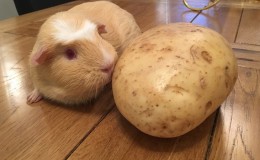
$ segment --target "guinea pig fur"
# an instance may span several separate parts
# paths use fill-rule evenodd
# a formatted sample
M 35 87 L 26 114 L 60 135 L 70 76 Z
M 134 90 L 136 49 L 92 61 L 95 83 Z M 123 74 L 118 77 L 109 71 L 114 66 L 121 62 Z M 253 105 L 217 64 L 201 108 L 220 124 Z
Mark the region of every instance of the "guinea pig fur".
M 50 17 L 46 21 L 41 27 L 31 54 L 29 62 L 31 76 L 34 86 L 34 90 L 27 96 L 27 103 L 31 104 L 40 100 L 44 97 L 51 100 L 65 104 L 78 104 L 83 103 L 97 96 L 102 90 L 105 85 L 110 82 L 114 66 L 118 57 L 124 48 L 137 36 L 141 33 L 141 32 L 132 15 L 111 2 L 103 1 L 96 2 L 88 2 L 74 7 L 67 11 L 58 13 Z

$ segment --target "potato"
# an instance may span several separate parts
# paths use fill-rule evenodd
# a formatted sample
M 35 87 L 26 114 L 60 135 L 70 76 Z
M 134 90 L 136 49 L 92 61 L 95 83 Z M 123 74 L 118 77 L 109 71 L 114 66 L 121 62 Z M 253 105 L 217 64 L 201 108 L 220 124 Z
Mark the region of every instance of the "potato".
M 236 60 L 228 43 L 221 35 L 214 31 L 206 28 L 188 23 L 176 23 L 156 27 L 147 31 L 135 39 L 126 49 L 118 61 L 115 68 L 112 81 L 113 95 L 117 106 L 122 115 L 141 131 L 147 134 L 158 137 L 174 137 L 182 135 L 197 127 L 201 123 L 220 106 L 232 90 L 237 78 L 237 67 Z

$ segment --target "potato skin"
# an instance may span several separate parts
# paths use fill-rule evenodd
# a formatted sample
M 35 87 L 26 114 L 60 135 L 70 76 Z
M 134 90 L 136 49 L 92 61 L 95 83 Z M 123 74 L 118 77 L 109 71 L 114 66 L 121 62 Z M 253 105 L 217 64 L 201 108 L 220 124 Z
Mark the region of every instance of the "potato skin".
M 153 28 L 147 31 L 138 37 L 128 46 L 119 59 L 115 68 L 112 81 L 112 85 L 115 102 L 119 110 L 126 119 L 141 131 L 152 136 L 169 138 L 182 135 L 193 129 L 199 125 L 222 104 L 233 88 L 237 78 L 237 65 L 236 60 L 228 43 L 221 35 L 214 31 L 203 27 L 188 23 L 174 23 Z

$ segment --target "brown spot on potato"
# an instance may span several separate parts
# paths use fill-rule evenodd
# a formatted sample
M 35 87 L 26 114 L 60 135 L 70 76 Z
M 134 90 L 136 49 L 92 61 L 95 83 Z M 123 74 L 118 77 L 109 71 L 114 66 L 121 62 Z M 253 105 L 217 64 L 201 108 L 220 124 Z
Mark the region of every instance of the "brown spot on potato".
M 199 81 L 200 83 L 200 87 L 203 89 L 205 89 L 207 85 L 206 82 L 205 78 L 203 77 L 201 77 Z
M 118 69 L 121 73 L 121 71 L 125 66 L 126 65 L 122 65 L 118 67 Z
M 175 58 L 182 59 L 183 61 L 184 58 L 178 55 L 174 57 L 177 57 Z
M 229 84 L 227 79 L 226 78 L 225 83 L 226 88 L 229 88 Z
M 227 66 L 226 65 L 225 70 L 228 70 L 230 68 Z
M 190 53 L 194 64 L 195 62 L 196 64 L 196 61 L 201 59 L 201 58 L 206 61 L 206 62 L 210 64 L 210 62 L 211 64 L 213 59 L 212 57 L 208 51 L 205 51 L 204 47 L 196 46 L 197 45 L 192 45 L 190 48 Z
M 133 96 L 136 96 L 137 94 L 136 90 L 135 92 L 134 90 L 132 93 Z
M 208 101 L 206 105 L 205 104 L 206 113 L 212 106 L 212 101 Z
M 175 121 L 178 119 L 176 116 L 171 116 L 170 119 L 170 121 L 174 122 Z
M 192 125 L 191 122 L 187 121 L 186 124 L 186 125 L 188 128 Z
M 227 65 L 225 68 L 225 84 L 226 88 L 227 88 L 231 87 L 229 85 L 230 79 L 229 72 L 229 68 Z
M 199 59 L 198 52 L 198 48 L 199 50 L 198 46 L 194 45 L 193 44 L 190 48 L 190 53 L 192 57 L 194 63 L 196 63 L 196 60 Z
M 165 49 L 167 50 L 165 51 L 172 51 L 172 50 L 171 46 L 167 46 Z
M 139 113 L 140 115 L 143 114 L 144 114 L 149 117 L 153 114 L 154 109 L 151 107 L 152 108 L 147 108 Z
M 166 123 L 162 123 L 161 126 L 162 129 L 164 130 L 168 128 L 167 124 Z
M 198 101 L 202 96 L 198 93 L 196 93 L 196 101 Z
M 165 91 L 169 90 L 173 90 L 172 91 L 177 93 L 188 92 L 188 90 L 183 88 L 184 87 L 182 87 L 178 85 L 174 85 L 174 86 L 167 84 L 169 85 L 165 85 L 167 86 L 164 88 Z
M 191 30 L 191 32 L 204 32 L 200 29 L 193 29 L 195 30 Z
M 173 50 L 171 46 L 167 46 L 167 47 L 161 49 L 160 51 L 165 52 L 169 52 Z
M 159 62 L 163 60 L 164 58 L 162 56 L 157 58 L 157 62 Z
M 211 63 L 212 63 L 212 56 L 206 51 L 202 51 L 201 54 L 202 57 L 206 62 Z
M 146 43 L 142 44 L 140 47 L 139 45 L 139 49 L 140 49 L 145 52 L 152 50 L 155 48 L 156 44 Z

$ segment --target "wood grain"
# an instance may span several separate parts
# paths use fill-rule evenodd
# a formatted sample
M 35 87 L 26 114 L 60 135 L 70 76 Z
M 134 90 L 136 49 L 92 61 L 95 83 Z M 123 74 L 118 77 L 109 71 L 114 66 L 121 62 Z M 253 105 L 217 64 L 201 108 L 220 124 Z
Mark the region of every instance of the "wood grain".
M 251 160 L 260 158 L 259 152 L 257 150 L 256 144 L 259 144 L 260 140 L 259 131 L 259 102 L 259 92 L 260 88 L 259 85 L 260 53 L 259 47 L 253 46 L 258 40 L 259 36 L 255 36 L 259 33 L 258 19 L 253 17 L 253 13 L 256 17 L 256 10 L 244 10 L 238 7 L 234 8 L 228 8 L 216 7 L 206 11 L 202 11 L 205 13 L 199 15 L 194 21 L 194 23 L 203 25 L 211 28 L 222 34 L 228 41 L 232 43 L 232 47 L 237 48 L 234 52 L 236 56 L 239 67 L 239 78 L 234 90 L 221 107 L 217 122 L 211 148 L 210 146 L 208 152 L 206 159 L 212 159 L 217 160 L 221 159 L 226 160 Z M 254 92 L 254 95 L 242 92 L 245 90 L 250 90 Z M 250 40 L 255 43 L 249 43 Z M 250 13 L 252 17 L 249 18 Z M 247 121 L 245 117 L 249 118 Z M 248 44 L 254 44 L 252 45 L 246 45 Z
M 239 67 L 239 77 L 233 92 L 226 101 L 221 108 L 216 129 L 212 143 L 212 147 L 211 152 L 209 159 L 220 160 L 218 159 L 233 160 L 256 160 L 260 158 L 259 148 L 258 146 L 260 142 L 260 124 L 259 126 L 260 119 L 259 114 L 260 110 L 259 105 L 260 107 L 260 78 L 260 69 L 253 69 L 245 67 Z
M 138 130 L 133 126 L 125 119 L 120 114 L 116 108 L 102 122 L 89 136 L 70 157 L 69 159 L 73 160 L 80 159 L 85 159 L 100 160 L 98 159 L 116 160 L 125 159 L 123 160 L 142 159 L 160 160 L 169 159 L 202 160 L 206 154 L 207 149 L 207 145 L 209 138 L 214 119 L 215 114 L 209 117 L 204 123 L 194 130 L 183 136 L 177 138 L 167 139 L 157 138 L 149 136 L 143 133 Z
M 225 37 L 229 42 L 233 43 L 235 40 L 235 39 L 239 25 L 240 18 L 242 10 L 243 9 L 237 8 L 232 8 L 218 7 L 214 7 L 204 11 L 193 21 L 194 24 L 198 24 L 203 26 L 208 27 L 216 31 Z
M 82 139 L 96 126 L 109 111 L 113 104 L 112 95 L 110 90 L 106 90 L 97 100 L 91 104 L 83 106 L 71 108 L 48 103 L 44 101 L 38 103 L 38 104 L 30 106 L 24 104 L 26 99 L 25 95 L 18 95 L 8 92 L 4 95 L 1 96 L 1 113 L 7 115 L 3 117 L 1 115 L 0 132 L 1 141 L 0 146 L 0 151 L 1 159 L 64 159 Z M 16 90 L 22 90 L 19 85 Z M 2 89 L 0 93 L 4 93 Z M 6 100 L 2 100 L 3 97 Z
M 236 42 L 236 43 L 249 44 L 256 45 L 260 46 L 260 34 L 259 30 L 260 26 L 260 10 L 254 9 L 244 9 L 243 14 L 241 18 L 241 22 L 237 37 Z
M 236 57 L 237 59 L 238 66 L 245 68 L 260 69 L 260 51 L 252 51 L 241 49 L 233 49 Z
M 143 31 L 145 31 L 151 28 L 161 24 L 164 24 L 176 22 L 190 22 L 197 14 L 197 12 L 195 12 L 191 11 L 184 6 L 183 5 L 181 0 L 174 1 L 170 0 L 151 0 L 153 1 L 147 0 L 136 1 L 122 0 L 114 0 L 113 2 L 129 12 L 134 16 L 138 24 L 142 30 Z

